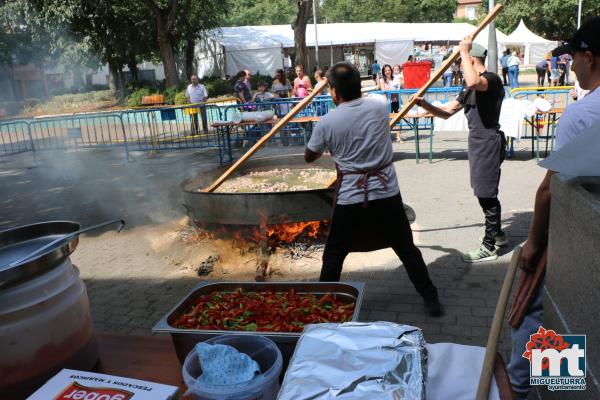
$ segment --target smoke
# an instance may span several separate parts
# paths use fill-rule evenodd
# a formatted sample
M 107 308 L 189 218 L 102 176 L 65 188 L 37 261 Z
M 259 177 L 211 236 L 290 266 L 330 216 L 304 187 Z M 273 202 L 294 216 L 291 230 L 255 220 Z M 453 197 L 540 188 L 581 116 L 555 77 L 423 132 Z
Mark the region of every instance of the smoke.
M 177 152 L 165 152 L 150 156 L 146 153 L 137 153 L 136 160 L 125 164 L 125 150 L 119 147 L 109 149 L 45 150 L 38 153 L 39 168 L 19 168 L 18 173 L 0 175 L 0 203 L 9 206 L 3 208 L 0 224 L 12 226 L 43 221 L 62 219 L 78 221 L 84 225 L 88 225 L 115 218 L 125 219 L 128 227 L 145 224 L 163 223 L 181 218 L 184 214 L 179 183 L 193 173 L 189 153 Z M 31 157 L 29 152 L 16 157 Z

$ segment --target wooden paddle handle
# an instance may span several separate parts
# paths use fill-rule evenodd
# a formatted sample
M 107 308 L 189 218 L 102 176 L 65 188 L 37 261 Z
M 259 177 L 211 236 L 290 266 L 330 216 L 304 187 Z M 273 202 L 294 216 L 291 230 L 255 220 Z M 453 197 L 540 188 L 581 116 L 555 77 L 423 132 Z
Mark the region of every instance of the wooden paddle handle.
M 494 315 L 486 348 L 483 364 L 476 396 L 476 400 L 487 400 L 488 398 L 498 345 L 507 305 L 510 293 L 519 262 L 521 253 L 521 246 L 517 246 L 513 251 L 512 257 L 506 273 L 497 304 Z
M 408 102 L 404 104 L 400 112 L 395 115 L 390 122 L 390 127 L 393 127 L 399 120 L 405 116 L 408 112 L 416 103 L 416 97 L 422 97 L 429 88 L 442 77 L 443 73 L 459 58 L 460 54 L 458 48 L 455 48 L 452 54 L 443 62 L 441 66 L 430 78 L 425 85 L 420 88 L 417 92 Z M 497 4 L 486 16 L 479 24 L 471 35 L 472 39 L 473 39 L 488 25 L 493 21 L 503 8 L 502 4 Z
M 313 98 L 324 90 L 327 84 L 326 77 L 313 89 L 311 93 L 297 104 L 283 117 L 273 126 L 271 130 L 257 141 L 247 152 L 208 187 L 202 190 L 205 192 L 212 192 L 215 190 L 226 180 L 246 161 L 260 149 L 269 139 L 280 131 L 291 119 L 311 102 Z

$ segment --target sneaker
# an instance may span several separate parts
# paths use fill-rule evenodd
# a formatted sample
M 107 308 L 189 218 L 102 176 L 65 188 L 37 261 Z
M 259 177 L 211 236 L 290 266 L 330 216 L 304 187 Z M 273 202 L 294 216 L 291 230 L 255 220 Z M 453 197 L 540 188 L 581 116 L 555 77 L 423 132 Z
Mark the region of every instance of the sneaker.
M 463 256 L 463 261 L 471 263 L 481 262 L 494 260 L 498 258 L 498 255 L 496 249 L 490 250 L 483 245 L 481 245 L 479 249 L 471 251 Z
M 425 302 L 425 307 L 427 311 L 428 314 L 433 317 L 439 317 L 443 315 L 444 314 L 444 310 L 442 304 L 440 303 L 438 297 L 431 299 L 426 299 Z
M 507 245 L 508 244 L 508 240 L 507 235 L 503 232 L 495 236 L 495 245 L 499 247 L 503 247 Z M 480 242 L 483 242 L 484 236 L 481 236 L 479 239 Z

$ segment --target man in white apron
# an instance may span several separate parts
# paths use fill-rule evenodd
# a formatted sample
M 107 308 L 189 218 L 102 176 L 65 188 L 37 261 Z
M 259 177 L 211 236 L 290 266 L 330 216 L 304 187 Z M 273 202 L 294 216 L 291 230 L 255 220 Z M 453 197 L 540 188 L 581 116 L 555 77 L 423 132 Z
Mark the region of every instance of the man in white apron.
M 463 88 L 457 98 L 442 107 L 436 107 L 421 98 L 417 98 L 417 104 L 436 116 L 446 119 L 463 109 L 468 122 L 469 131 L 468 142 L 468 155 L 470 170 L 470 182 L 479 203 L 483 210 L 485 219 L 485 234 L 479 247 L 463 256 L 463 261 L 472 263 L 498 259 L 496 246 L 507 245 L 506 235 L 501 231 L 501 206 L 497 196 L 500 177 L 500 166 L 504 159 L 505 151 L 505 138 L 499 124 L 499 118 L 504 91 L 501 79 L 497 74 L 486 71 L 485 62 L 487 51 L 484 47 L 473 43 L 471 38 L 467 37 L 460 44 L 461 60 L 464 78 Z
M 305 160 L 310 163 L 318 159 L 327 149 L 335 161 L 338 172 L 338 188 L 329 232 L 323 256 L 323 264 L 320 277 L 320 281 L 339 281 L 344 260 L 351 251 L 367 251 L 392 247 L 403 263 L 410 279 L 425 301 L 426 308 L 430 316 L 440 316 L 443 312 L 436 288 L 432 282 L 420 251 L 414 244 L 410 226 L 400 194 L 392 157 L 387 99 L 383 96 L 362 97 L 360 74 L 354 66 L 348 63 L 339 63 L 328 70 L 327 75 L 331 96 L 337 107 L 322 117 L 315 127 L 305 152 Z

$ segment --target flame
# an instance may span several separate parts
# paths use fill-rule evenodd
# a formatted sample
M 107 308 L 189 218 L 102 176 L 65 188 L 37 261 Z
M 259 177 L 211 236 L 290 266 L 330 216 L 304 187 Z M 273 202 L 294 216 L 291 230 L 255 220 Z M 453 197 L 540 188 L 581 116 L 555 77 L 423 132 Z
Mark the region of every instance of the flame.
M 321 239 L 326 229 L 327 221 L 314 221 L 298 222 L 266 225 L 266 219 L 263 219 L 259 226 L 232 226 L 213 224 L 206 225 L 198 223 L 199 229 L 195 236 L 194 241 L 221 239 L 226 239 L 231 240 L 233 245 L 238 247 L 253 243 L 263 243 L 266 241 L 269 245 L 274 247 L 282 243 L 290 244 L 300 238 L 305 238 L 313 240 L 317 240 Z
M 308 222 L 301 222 L 273 225 L 266 226 L 266 235 L 270 242 L 273 241 L 277 241 L 287 243 L 291 243 L 294 241 L 304 232 L 310 237 L 316 240 L 320 231 L 321 223 L 320 221 L 310 221 Z

